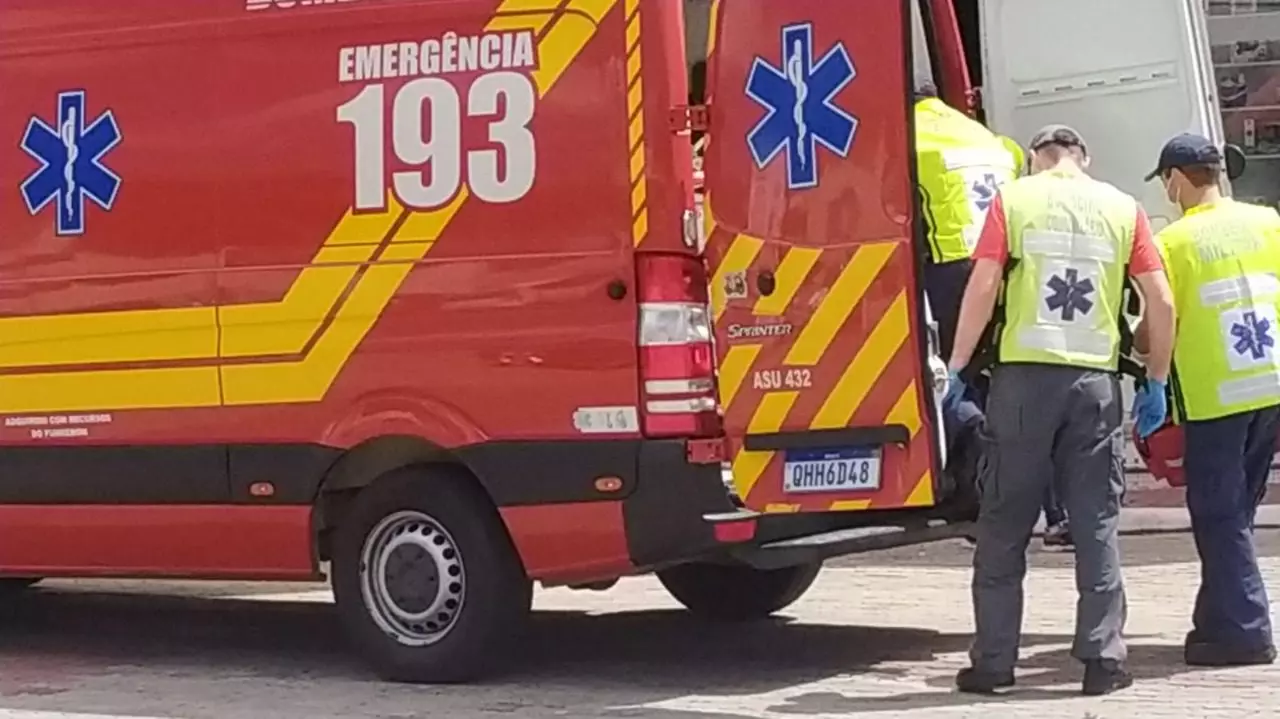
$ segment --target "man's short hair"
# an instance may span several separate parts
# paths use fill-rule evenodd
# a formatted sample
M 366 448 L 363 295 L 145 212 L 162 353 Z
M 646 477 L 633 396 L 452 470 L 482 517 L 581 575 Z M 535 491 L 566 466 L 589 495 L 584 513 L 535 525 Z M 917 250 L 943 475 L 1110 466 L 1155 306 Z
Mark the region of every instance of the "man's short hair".
M 925 99 L 938 98 L 938 88 L 932 81 L 926 80 L 920 80 L 916 82 L 914 89 L 914 99 L 918 102 Z
M 1219 184 L 1223 168 L 1217 164 L 1200 164 L 1184 166 L 1176 168 L 1185 176 L 1190 184 L 1197 189 L 1202 189 Z M 1167 178 L 1172 172 L 1174 167 L 1161 173 Z
M 1041 152 L 1048 149 L 1076 149 L 1082 157 L 1088 157 L 1088 149 L 1087 144 L 1079 132 L 1068 126 L 1054 123 L 1043 128 L 1033 135 L 1028 145 L 1029 149 L 1033 152 Z

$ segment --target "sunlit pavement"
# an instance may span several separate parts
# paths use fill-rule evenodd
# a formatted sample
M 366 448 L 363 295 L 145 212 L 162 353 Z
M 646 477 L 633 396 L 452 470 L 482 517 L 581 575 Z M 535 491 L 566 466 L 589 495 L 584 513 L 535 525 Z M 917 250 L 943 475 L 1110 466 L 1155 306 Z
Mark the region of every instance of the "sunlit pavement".
M 824 573 L 817 586 L 782 619 L 751 626 L 707 626 L 687 619 L 652 579 L 627 580 L 607 593 L 545 591 L 513 672 L 480 686 L 420 687 L 380 683 L 344 648 L 327 592 L 304 587 L 218 584 L 54 583 L 9 608 L 0 649 L 0 719 L 96 719 L 100 716 L 177 718 L 480 717 L 651 717 L 657 718 L 790 717 L 1037 717 L 1270 717 L 1280 715 L 1280 667 L 1203 671 L 1182 666 L 1179 647 L 1197 574 L 1186 535 L 1126 538 L 1132 666 L 1140 681 L 1132 690 L 1100 700 L 1078 696 L 1079 669 L 1068 657 L 1074 596 L 1070 554 L 1035 552 L 1030 582 L 1024 657 L 1018 688 L 1005 697 L 987 700 L 954 694 L 950 681 L 963 662 L 970 629 L 967 544 L 956 542 L 846 559 Z M 1267 573 L 1274 586 L 1280 581 L 1280 530 L 1260 535 Z

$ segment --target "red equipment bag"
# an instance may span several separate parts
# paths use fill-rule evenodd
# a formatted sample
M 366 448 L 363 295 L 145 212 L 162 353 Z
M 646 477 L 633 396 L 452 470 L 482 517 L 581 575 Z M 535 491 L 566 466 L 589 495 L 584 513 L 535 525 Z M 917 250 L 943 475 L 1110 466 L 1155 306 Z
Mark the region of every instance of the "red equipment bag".
M 1157 479 L 1165 482 L 1173 487 L 1185 487 L 1185 478 L 1183 469 L 1184 437 L 1182 427 L 1169 422 L 1145 440 L 1139 437 L 1135 426 L 1133 438 L 1135 447 L 1152 475 Z

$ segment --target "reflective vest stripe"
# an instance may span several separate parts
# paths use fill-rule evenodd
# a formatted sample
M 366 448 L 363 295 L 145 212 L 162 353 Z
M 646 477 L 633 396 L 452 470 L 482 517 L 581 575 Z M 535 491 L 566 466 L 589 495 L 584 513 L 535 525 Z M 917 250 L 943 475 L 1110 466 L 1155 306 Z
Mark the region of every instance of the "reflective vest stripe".
M 1280 293 L 1280 280 L 1275 275 L 1267 273 L 1255 273 L 1206 283 L 1200 287 L 1200 301 L 1202 306 L 1214 307 L 1241 302 L 1249 302 L 1267 299 L 1274 300 Z
M 1091 260 L 1110 264 L 1116 261 L 1116 248 L 1115 243 L 1105 238 L 1043 230 L 1027 230 L 1023 236 L 1023 255 L 1037 255 L 1053 257 Z
M 1112 339 L 1110 333 L 1093 331 L 1081 328 L 1068 328 L 1043 325 L 1036 325 L 1019 330 L 1018 341 L 1021 346 L 1030 349 L 1053 352 L 1062 352 L 1100 356 L 1108 355 L 1112 350 Z
M 1006 152 L 981 148 L 954 148 L 942 150 L 941 154 L 946 170 L 951 171 L 972 167 L 986 167 L 1003 169 L 1013 172 L 1015 168 L 1012 157 Z
M 1280 400 L 1280 367 L 1264 374 L 1236 379 L 1226 380 L 1219 383 L 1217 389 L 1220 403 L 1227 406 L 1238 405 L 1247 402 L 1270 398 Z

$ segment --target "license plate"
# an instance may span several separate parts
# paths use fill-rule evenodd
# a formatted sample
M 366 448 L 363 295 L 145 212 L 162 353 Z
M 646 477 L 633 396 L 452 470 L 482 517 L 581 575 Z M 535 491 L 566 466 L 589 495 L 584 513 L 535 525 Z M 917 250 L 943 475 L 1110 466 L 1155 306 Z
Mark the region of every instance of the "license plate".
M 867 491 L 879 490 L 881 482 L 881 454 L 879 448 L 856 448 L 817 450 L 793 450 L 785 453 L 783 490 L 789 493 Z

